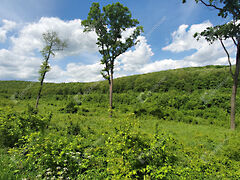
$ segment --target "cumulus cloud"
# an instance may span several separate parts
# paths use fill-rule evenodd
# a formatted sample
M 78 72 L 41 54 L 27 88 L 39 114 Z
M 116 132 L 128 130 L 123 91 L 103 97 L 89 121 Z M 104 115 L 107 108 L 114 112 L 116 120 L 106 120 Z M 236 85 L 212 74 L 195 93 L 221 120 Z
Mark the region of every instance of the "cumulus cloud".
M 140 72 L 149 72 L 162 70 L 179 68 L 196 66 L 215 65 L 228 65 L 226 54 L 221 45 L 220 42 L 217 41 L 210 45 L 203 37 L 198 42 L 193 36 L 196 32 L 200 32 L 213 25 L 208 21 L 199 24 L 195 24 L 190 26 L 184 24 L 180 26 L 177 30 L 172 33 L 172 43 L 162 48 L 163 51 L 169 51 L 175 53 L 183 52 L 190 50 L 197 50 L 194 53 L 179 60 L 168 59 L 155 61 L 154 63 L 151 63 L 140 69 Z M 234 56 L 235 48 L 231 40 L 226 40 L 228 41 L 224 41 L 226 47 L 231 55 Z M 234 61 L 232 57 L 232 63 Z
M 152 63 L 150 63 L 146 65 L 140 69 L 139 70 L 140 73 L 146 73 L 159 71 L 171 69 L 175 69 L 179 68 L 190 67 L 198 66 L 198 64 L 194 62 L 189 62 L 182 60 L 165 59 L 163 60 L 159 60 Z
M 102 66 L 99 62 L 100 58 L 95 54 L 98 52 L 98 48 L 96 44 L 97 38 L 96 33 L 92 32 L 85 33 L 81 24 L 81 20 L 77 19 L 68 21 L 64 21 L 58 18 L 42 17 L 39 21 L 26 24 L 17 32 L 15 36 L 10 37 L 11 45 L 8 49 L 0 49 L 0 56 L 0 79 L 11 80 L 9 79 L 32 80 L 37 80 L 39 67 L 41 63 L 42 58 L 38 52 L 43 48 L 44 44 L 42 37 L 42 33 L 49 31 L 56 31 L 61 40 L 66 40 L 68 47 L 62 52 L 56 54 L 56 59 L 63 59 L 68 61 L 65 63 L 61 61 L 49 61 L 52 65 L 51 70 L 46 77 L 46 81 L 51 82 L 72 82 L 80 81 L 85 82 L 101 80 L 103 79 L 100 73 Z M 116 60 L 115 69 L 116 77 L 137 73 L 138 70 L 148 63 L 153 53 L 145 37 L 141 35 L 138 39 L 139 43 L 131 50 L 123 54 Z M 134 28 L 130 28 L 123 32 L 122 34 L 123 42 L 134 30 Z M 72 61 L 75 57 L 77 58 L 80 56 L 84 56 L 85 64 L 80 60 L 79 64 L 76 60 Z M 7 20 L 6 22 L 8 29 L 13 28 Z M 70 60 L 67 59 L 71 56 Z M 57 63 L 60 62 L 61 66 Z
M 19 36 L 11 38 L 13 45 L 13 49 L 16 53 L 33 55 L 35 50 L 39 51 L 43 48 L 44 44 L 42 38 L 42 34 L 48 31 L 56 31 L 60 39 L 67 41 L 68 47 L 61 56 L 70 56 L 77 55 L 83 52 L 96 52 L 97 50 L 96 39 L 98 38 L 94 32 L 86 33 L 83 32 L 83 28 L 81 25 L 81 20 L 77 19 L 69 21 L 64 21 L 58 18 L 52 18 L 42 17 L 39 21 L 35 23 L 31 23 L 27 25 L 19 32 Z
M 86 65 L 79 63 L 69 63 L 66 68 L 65 70 L 56 65 L 54 66 L 52 66 L 51 71 L 47 74 L 46 81 L 49 82 L 89 82 L 103 80 L 103 78 L 100 72 L 102 68 L 102 65 L 99 63 L 92 64 L 90 65 Z
M 198 42 L 193 36 L 196 32 L 200 32 L 204 30 L 208 27 L 210 27 L 213 25 L 208 21 L 205 22 L 200 24 L 196 24 L 192 25 L 189 29 L 189 25 L 182 24 L 184 25 L 179 26 L 178 30 L 173 32 L 172 35 L 172 43 L 169 45 L 163 48 L 162 49 L 162 50 L 174 52 L 180 52 L 193 49 L 199 49 L 203 47 L 204 46 L 208 46 L 208 44 L 204 39 L 200 39 Z
M 11 42 L 11 46 L 7 49 L 0 49 L 0 79 L 11 80 L 9 79 L 32 80 L 37 80 L 39 67 L 43 58 L 39 55 L 39 51 L 43 48 L 44 44 L 42 38 L 42 33 L 49 31 L 56 31 L 61 40 L 67 40 L 68 47 L 63 52 L 56 55 L 56 58 L 63 58 L 67 56 L 77 56 L 86 53 L 96 53 L 97 51 L 96 40 L 97 36 L 94 32 L 86 33 L 83 32 L 83 28 L 81 25 L 81 20 L 79 19 L 68 21 L 64 21 L 58 18 L 52 18 L 42 17 L 38 22 L 30 23 L 26 25 L 19 31 L 17 35 L 10 38 Z M 49 81 L 58 81 L 58 77 L 64 81 L 64 76 L 59 76 L 64 74 L 64 71 L 56 66 L 53 67 L 53 72 L 57 72 L 57 77 L 54 79 L 50 72 Z M 15 23 L 8 21 L 4 21 L 5 25 L 0 29 L 9 30 L 15 26 Z M 0 38 L 1 40 L 1 33 Z
M 130 72 L 134 73 L 140 68 L 149 62 L 150 58 L 154 55 L 149 44 L 147 44 L 147 41 L 145 37 L 143 36 L 139 36 L 137 39 L 138 42 L 136 46 L 135 44 L 134 50 L 130 50 L 119 56 L 118 60 L 119 62 L 119 68 L 124 71 L 126 72 Z
M 10 38 L 11 42 L 11 46 L 7 49 L 0 49 L 0 79 L 5 80 L 38 80 L 38 72 L 42 59 L 39 53 L 44 44 L 42 40 L 42 33 L 49 31 L 56 31 L 60 38 L 67 41 L 68 47 L 62 52 L 57 54 L 56 58 L 62 60 L 56 61 L 50 61 L 51 66 L 51 70 L 46 77 L 46 81 L 51 82 L 86 82 L 103 80 L 100 72 L 103 67 L 99 62 L 100 56 L 96 55 L 98 51 L 96 43 L 97 35 L 93 32 L 87 33 L 83 32 L 80 19 L 65 21 L 58 18 L 51 18 L 43 17 L 37 22 L 26 24 L 22 27 L 16 35 Z M 183 52 L 194 49 L 195 52 L 178 60 L 169 58 L 152 62 L 153 53 L 151 47 L 148 43 L 146 37 L 142 36 L 138 36 L 138 44 L 117 58 L 115 64 L 114 77 L 118 77 L 135 74 L 142 73 L 193 66 L 201 66 L 213 64 L 228 65 L 226 55 L 219 42 L 214 43 L 210 45 L 203 39 L 198 41 L 192 37 L 195 32 L 199 32 L 212 25 L 208 20 L 206 22 L 189 26 L 187 25 L 181 25 L 176 31 L 172 33 L 172 42 L 168 45 L 162 48 L 162 50 L 174 53 Z M 233 45 L 229 40 L 224 42 L 231 55 L 235 52 Z M 5 24 L 1 28 L 2 30 L 5 25 L 6 33 L 16 26 L 5 20 Z M 132 33 L 135 28 L 131 28 L 122 33 L 122 41 Z M 76 57 L 79 58 L 79 56 L 84 56 L 85 60 L 81 59 L 72 60 Z
M 38 72 L 37 74 L 41 61 L 41 59 L 36 57 L 30 57 L 22 55 L 16 54 L 10 51 L 5 49 L 1 49 L 0 52 L 0 79 L 11 80 L 36 80 L 38 76 Z
M 7 37 L 7 33 L 16 27 L 16 23 L 15 22 L 4 19 L 2 21 L 3 24 L 0 28 L 0 42 L 3 43 L 6 41 Z

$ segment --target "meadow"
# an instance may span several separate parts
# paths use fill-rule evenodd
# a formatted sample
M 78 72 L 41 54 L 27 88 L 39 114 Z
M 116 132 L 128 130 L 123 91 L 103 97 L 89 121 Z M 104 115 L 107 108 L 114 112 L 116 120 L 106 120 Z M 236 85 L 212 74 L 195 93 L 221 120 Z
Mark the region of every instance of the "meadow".
M 207 66 L 206 67 L 186 68 L 118 78 L 114 80 L 113 117 L 109 118 L 108 101 L 108 82 L 104 81 L 88 83 L 45 83 L 37 112 L 34 108 L 39 83 L 35 82 L 11 81 L 0 81 L 0 179 L 127 179 L 240 179 L 240 136 L 239 132 L 240 110 L 239 105 L 236 112 L 236 131 L 230 130 L 230 102 L 232 81 L 227 66 Z M 240 103 L 239 92 L 236 104 Z

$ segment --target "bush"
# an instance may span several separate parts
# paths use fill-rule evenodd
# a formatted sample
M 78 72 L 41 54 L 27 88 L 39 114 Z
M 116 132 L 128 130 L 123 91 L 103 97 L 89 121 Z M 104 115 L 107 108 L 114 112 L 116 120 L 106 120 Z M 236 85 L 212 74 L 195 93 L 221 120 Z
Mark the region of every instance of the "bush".
M 153 137 L 149 136 L 138 131 L 139 126 L 139 122 L 133 119 L 126 119 L 121 122 L 119 127 L 115 128 L 115 132 L 111 135 L 110 135 L 105 143 L 106 151 L 106 157 L 108 173 L 110 175 L 110 179 L 143 179 L 149 177 L 152 179 L 162 179 L 166 177 L 173 172 L 174 163 L 178 160 L 174 152 L 180 148 L 180 147 L 173 138 L 164 134 L 157 134 Z
M 11 149 L 10 153 L 15 155 L 17 158 L 21 159 L 22 164 L 19 169 L 20 172 L 37 172 L 36 178 L 41 179 L 47 179 L 51 177 L 55 177 L 57 179 L 76 179 L 77 175 L 82 173 L 87 170 L 89 161 L 89 157 L 85 157 L 84 152 L 84 148 L 81 144 L 82 139 L 80 136 L 76 136 L 73 138 L 69 138 L 65 135 L 64 137 L 59 133 L 51 133 L 45 136 L 39 132 L 36 132 L 22 138 L 22 142 L 23 146 L 18 149 Z
M 39 115 L 26 112 L 22 113 L 14 113 L 10 111 L 4 110 L 6 111 L 0 110 L 0 143 L 5 146 L 8 147 L 13 147 L 19 140 L 19 139 L 28 134 L 35 131 L 42 131 L 47 128 L 50 122 L 52 115 L 53 114 L 50 114 L 46 117 Z
M 77 113 L 78 112 L 78 108 L 76 104 L 72 101 L 70 101 L 64 108 L 60 108 L 59 111 L 62 111 L 66 113 Z

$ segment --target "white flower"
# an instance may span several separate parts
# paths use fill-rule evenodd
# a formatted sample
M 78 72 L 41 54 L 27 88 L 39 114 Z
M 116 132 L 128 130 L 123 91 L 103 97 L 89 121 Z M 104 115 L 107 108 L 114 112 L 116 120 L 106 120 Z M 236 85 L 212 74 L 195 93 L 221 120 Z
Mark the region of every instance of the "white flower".
M 51 168 L 49 168 L 45 171 L 51 171 Z
M 49 171 L 50 172 L 45 173 L 48 175 L 51 175 L 53 173 Z

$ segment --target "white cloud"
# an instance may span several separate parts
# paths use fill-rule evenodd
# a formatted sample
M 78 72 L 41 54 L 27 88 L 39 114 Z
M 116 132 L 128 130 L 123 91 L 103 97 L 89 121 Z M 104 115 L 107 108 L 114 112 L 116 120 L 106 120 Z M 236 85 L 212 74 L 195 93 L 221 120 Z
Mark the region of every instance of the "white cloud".
M 50 72 L 48 73 L 46 77 L 46 81 L 51 82 L 89 82 L 94 81 L 103 80 L 103 78 L 100 72 L 102 69 L 102 65 L 99 64 L 101 63 L 90 64 L 92 65 L 86 65 L 79 63 L 69 63 L 66 68 L 66 70 L 61 69 L 59 66 L 54 66 L 52 67 Z
M 140 69 L 139 70 L 140 73 L 146 73 L 159 71 L 163 70 L 174 69 L 186 67 L 193 67 L 198 65 L 197 63 L 193 62 L 189 62 L 182 60 L 165 59 L 163 60 L 156 61 L 152 63 L 150 63 L 146 65 Z
M 139 41 L 135 46 L 135 50 L 130 50 L 119 56 L 118 60 L 120 64 L 119 65 L 121 69 L 122 70 L 128 72 L 134 73 L 140 68 L 144 65 L 148 63 L 151 57 L 152 56 L 154 55 L 149 44 L 147 44 L 147 41 L 145 37 L 144 36 L 140 36 L 136 39 Z
M 58 18 L 50 18 L 44 17 L 37 22 L 28 24 L 22 27 L 17 35 L 11 38 L 11 46 L 7 49 L 0 49 L 0 79 L 38 80 L 38 72 L 42 59 L 38 52 L 43 48 L 42 33 L 49 30 L 56 31 L 61 39 L 67 40 L 68 48 L 61 53 L 57 54 L 56 58 L 63 59 L 58 61 L 49 60 L 52 65 L 51 71 L 46 75 L 46 81 L 51 82 L 86 82 L 102 80 L 100 72 L 103 66 L 99 63 L 100 57 L 96 54 L 98 50 L 96 43 L 97 36 L 94 32 L 88 33 L 84 33 L 81 24 L 81 20 L 79 19 L 68 21 L 64 21 Z M 224 65 L 228 64 L 226 55 L 219 42 L 214 43 L 210 46 L 203 38 L 199 41 L 193 38 L 193 33 L 201 31 L 212 24 L 208 21 L 201 24 L 196 24 L 191 26 L 185 25 L 181 25 L 172 35 L 172 43 L 162 49 L 175 53 L 193 50 L 197 51 L 192 54 L 181 59 L 177 60 L 169 58 L 169 59 L 158 60 L 154 62 L 150 61 L 154 54 L 150 46 L 147 42 L 146 36 L 138 36 L 139 43 L 131 49 L 118 57 L 115 62 L 114 77 L 119 77 L 127 75 L 142 73 L 193 66 L 202 66 L 212 64 L 219 64 Z M 231 54 L 235 51 L 230 41 L 224 41 Z M 123 39 L 130 35 L 134 29 L 132 27 L 122 34 Z M 71 59 L 78 56 L 83 56 L 86 58 L 81 63 Z M 11 23 L 5 23 L 9 30 L 14 27 Z
M 68 21 L 64 21 L 57 18 L 52 18 L 42 17 L 38 22 L 30 23 L 24 26 L 19 32 L 17 36 L 11 37 L 11 47 L 8 49 L 0 49 L 0 79 L 4 79 L 37 80 L 38 78 L 38 72 L 42 57 L 39 55 L 39 51 L 43 48 L 44 44 L 42 38 L 42 34 L 47 31 L 56 31 L 62 40 L 66 40 L 68 44 L 68 48 L 63 51 L 64 52 L 56 54 L 56 58 L 63 58 L 67 56 L 76 56 L 87 53 L 92 54 L 97 52 L 96 38 L 97 38 L 96 34 L 92 32 L 88 33 L 84 33 L 81 24 L 81 20 L 79 19 Z M 66 73 L 71 73 L 71 71 L 66 71 L 66 72 L 57 66 L 53 66 L 48 76 L 49 81 L 68 81 L 71 79 L 66 79 Z M 4 21 L 5 25 L 1 28 L 5 30 L 14 27 L 14 24 L 9 21 Z M 81 74 L 81 72 L 75 72 L 73 73 Z M 77 79 L 78 78 L 73 78 L 75 82 Z M 95 59 L 92 61 L 96 61 L 99 59 Z M 73 74 L 77 76 L 75 77 L 81 77 L 75 74 Z M 56 72 L 55 76 L 52 74 Z M 71 67 L 71 64 L 68 66 Z
M 2 20 L 3 24 L 0 28 L 0 42 L 3 43 L 6 41 L 7 37 L 7 33 L 13 29 L 15 28 L 16 24 L 15 22 L 4 19 Z
M 192 55 L 186 56 L 180 60 L 167 59 L 163 60 L 159 60 L 152 63 L 146 65 L 138 71 L 142 73 L 179 68 L 196 66 L 215 65 L 228 65 L 227 56 L 220 43 L 217 41 L 210 45 L 203 37 L 198 42 L 193 36 L 196 32 L 200 32 L 204 30 L 209 27 L 213 25 L 208 21 L 199 24 L 195 24 L 189 27 L 189 26 L 184 24 L 179 26 L 178 30 L 172 33 L 172 43 L 162 48 L 165 51 L 169 51 L 174 53 L 183 52 L 190 50 L 197 50 Z M 231 40 L 226 40 L 224 43 L 230 54 L 234 57 L 235 48 Z M 233 57 L 231 62 L 234 63 Z
M 42 33 L 49 31 L 53 31 L 57 32 L 60 39 L 67 41 L 68 47 L 64 52 L 60 53 L 60 57 L 65 56 L 79 55 L 83 52 L 96 52 L 97 50 L 96 40 L 97 36 L 94 32 L 86 33 L 83 32 L 83 28 L 81 25 L 81 20 L 77 19 L 69 21 L 64 21 L 58 18 L 52 18 L 42 17 L 38 22 L 29 24 L 24 27 L 20 32 L 18 37 L 12 37 L 11 39 L 13 43 L 13 48 L 14 52 L 21 54 L 26 54 L 33 55 L 35 50 L 40 51 L 44 46 L 42 38 Z
M 35 57 L 30 57 L 16 54 L 10 51 L 5 49 L 1 49 L 0 52 L 0 70 L 1 68 L 0 75 L 0 79 L 13 80 L 19 79 L 22 80 L 33 80 L 37 79 L 38 75 L 38 71 L 41 61 L 39 58 Z
M 50 60 L 50 64 L 53 64 L 51 70 L 46 77 L 46 81 L 51 82 L 61 82 L 80 81 L 85 82 L 101 80 L 103 79 L 100 73 L 102 67 L 99 63 L 99 57 L 95 55 L 98 50 L 96 43 L 97 35 L 93 32 L 87 33 L 83 32 L 83 28 L 81 25 L 81 20 L 77 19 L 69 21 L 64 21 L 58 18 L 51 18 L 43 17 L 38 21 L 24 25 L 19 31 L 16 36 L 11 37 L 11 47 L 8 49 L 4 49 L 0 50 L 0 69 L 4 69 L 0 73 L 0 79 L 10 79 L 33 80 L 37 80 L 39 67 L 43 58 L 37 53 L 43 48 L 44 44 L 42 38 L 42 33 L 49 31 L 56 31 L 61 39 L 67 41 L 68 47 L 63 52 L 56 55 L 56 58 L 61 59 L 67 59 L 66 56 L 75 56 L 84 55 L 88 61 L 88 64 L 77 63 L 70 60 L 67 60 L 68 64 L 62 62 L 65 66 L 59 66 L 57 62 L 59 62 Z M 153 53 L 144 36 L 138 37 L 139 42 L 133 49 L 123 54 L 116 60 L 115 67 L 115 77 L 136 73 L 141 68 L 149 61 Z M 126 30 L 122 35 L 123 39 L 127 38 L 132 33 L 135 28 L 131 28 Z
M 208 21 L 205 22 L 200 24 L 196 24 L 192 25 L 189 29 L 189 25 L 182 24 L 184 25 L 179 26 L 178 30 L 173 32 L 172 35 L 172 43 L 169 45 L 163 48 L 162 49 L 162 50 L 174 52 L 180 52 L 193 49 L 200 49 L 204 46 L 208 46 L 209 45 L 208 42 L 203 39 L 200 39 L 198 42 L 193 36 L 196 32 L 200 32 L 204 30 L 208 27 L 212 26 L 212 24 Z

